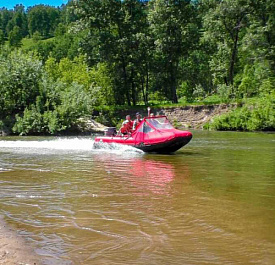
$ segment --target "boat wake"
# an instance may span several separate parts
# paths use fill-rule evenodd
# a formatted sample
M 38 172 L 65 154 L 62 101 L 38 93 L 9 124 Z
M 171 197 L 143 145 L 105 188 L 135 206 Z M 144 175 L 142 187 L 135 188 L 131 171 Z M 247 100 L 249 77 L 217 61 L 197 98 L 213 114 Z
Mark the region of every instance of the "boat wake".
M 131 153 L 143 153 L 142 151 L 130 146 L 123 145 L 117 144 L 107 145 L 109 144 L 103 144 L 95 147 L 93 139 L 77 138 L 56 138 L 58 139 L 46 140 L 35 141 L 23 140 L 9 141 L 5 140 L 0 142 L 0 147 L 1 151 L 35 152 L 39 150 L 39 151 L 43 150 L 45 152 L 50 151 L 64 151 L 68 152 L 77 151 L 100 152 Z

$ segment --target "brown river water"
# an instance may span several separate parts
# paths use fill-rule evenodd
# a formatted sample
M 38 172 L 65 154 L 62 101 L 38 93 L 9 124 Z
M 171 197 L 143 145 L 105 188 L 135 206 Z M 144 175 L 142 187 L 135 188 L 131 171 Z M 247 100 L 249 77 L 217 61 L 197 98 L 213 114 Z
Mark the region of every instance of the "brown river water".
M 0 140 L 0 213 L 12 229 L 16 230 L 36 252 L 45 264 L 182 264 L 275 264 L 275 134 L 194 131 L 193 141 L 173 155 L 144 154 L 140 151 L 127 147 L 106 148 L 94 150 L 92 138 L 3 137 Z

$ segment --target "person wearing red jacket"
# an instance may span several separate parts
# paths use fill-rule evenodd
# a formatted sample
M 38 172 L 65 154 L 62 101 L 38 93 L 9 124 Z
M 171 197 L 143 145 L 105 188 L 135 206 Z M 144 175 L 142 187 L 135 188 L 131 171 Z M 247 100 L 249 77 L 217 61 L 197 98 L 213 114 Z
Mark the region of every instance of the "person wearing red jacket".
M 131 118 L 129 114 L 128 116 L 127 114 L 126 119 L 122 124 L 121 129 L 120 127 L 120 132 L 125 135 L 128 134 L 130 134 L 132 131 L 133 125 L 133 121 L 132 123 Z

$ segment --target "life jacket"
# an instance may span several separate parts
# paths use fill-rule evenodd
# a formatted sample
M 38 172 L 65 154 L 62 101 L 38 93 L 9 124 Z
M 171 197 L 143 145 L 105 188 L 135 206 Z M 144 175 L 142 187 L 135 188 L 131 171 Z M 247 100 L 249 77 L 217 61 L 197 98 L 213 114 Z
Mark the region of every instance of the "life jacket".
M 124 134 L 132 132 L 133 122 L 131 121 L 125 120 L 127 121 L 124 121 L 120 130 L 122 134 Z

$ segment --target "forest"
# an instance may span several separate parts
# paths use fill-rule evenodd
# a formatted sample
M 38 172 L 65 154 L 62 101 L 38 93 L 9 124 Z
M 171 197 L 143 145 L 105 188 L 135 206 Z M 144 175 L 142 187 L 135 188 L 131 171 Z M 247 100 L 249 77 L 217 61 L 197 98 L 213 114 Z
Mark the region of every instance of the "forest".
M 207 129 L 252 131 L 259 130 L 275 130 L 275 2 L 271 0 L 154 0 L 147 1 L 134 0 L 72 0 L 65 5 L 54 7 L 41 4 L 26 8 L 22 5 L 17 5 L 11 10 L 0 8 L 0 130 L 6 130 L 19 135 L 38 134 L 54 134 L 74 128 L 81 117 L 89 116 L 95 111 L 103 110 L 109 113 L 106 123 L 111 124 L 118 120 L 110 118 L 115 108 L 128 108 L 140 106 L 184 106 L 190 104 L 201 104 L 238 103 L 238 108 L 217 118 L 209 124 L 205 125 Z

